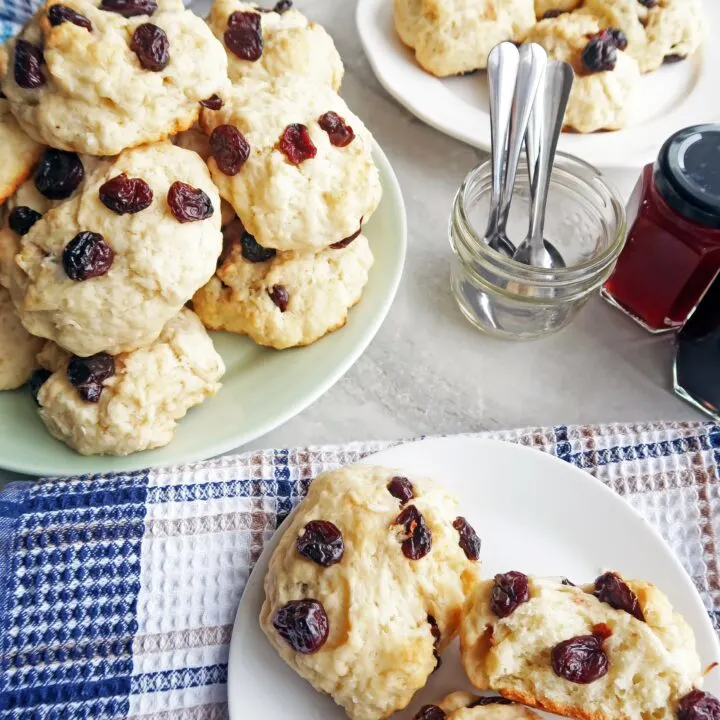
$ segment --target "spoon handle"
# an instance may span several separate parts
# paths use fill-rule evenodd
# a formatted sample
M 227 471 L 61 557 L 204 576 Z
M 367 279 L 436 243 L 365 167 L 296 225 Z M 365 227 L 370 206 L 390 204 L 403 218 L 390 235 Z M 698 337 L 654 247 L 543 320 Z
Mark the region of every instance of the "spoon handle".
M 531 190 L 533 186 L 536 168 L 539 158 L 542 131 L 544 115 L 544 106 L 546 101 L 545 78 L 544 76 L 534 102 L 525 137 L 525 145 L 527 166 L 529 183 Z
M 532 248 L 538 252 L 544 252 L 543 239 L 545 216 L 552 167 L 567 105 L 574 78 L 573 70 L 569 64 L 561 61 L 552 61 L 546 67 L 544 90 L 539 93 L 527 136 L 533 135 L 527 144 L 528 160 L 532 164 L 531 153 L 536 153 L 531 187 L 532 204 L 529 233 Z
M 492 177 L 491 196 L 491 205 L 487 235 L 492 234 L 497 226 L 498 216 L 502 195 L 503 172 L 505 161 L 508 135 L 510 126 L 513 98 L 518 73 L 519 51 L 513 43 L 504 42 L 495 46 L 489 54 L 487 72 L 488 76 L 491 134 Z
M 520 59 L 511 119 L 508 147 L 508 157 L 498 223 L 499 230 L 504 233 L 509 211 L 522 146 L 534 100 L 541 82 L 547 62 L 547 55 L 545 51 L 540 45 L 533 43 L 521 45 L 519 52 Z

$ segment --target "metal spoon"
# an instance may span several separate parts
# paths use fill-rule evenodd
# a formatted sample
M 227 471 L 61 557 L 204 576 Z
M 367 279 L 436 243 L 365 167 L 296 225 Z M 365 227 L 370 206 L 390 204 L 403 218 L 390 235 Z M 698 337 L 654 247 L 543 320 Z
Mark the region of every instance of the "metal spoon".
M 495 46 L 489 54 L 487 72 L 488 77 L 491 132 L 491 191 L 489 216 L 484 240 L 492 249 L 511 257 L 515 246 L 497 232 L 503 189 L 503 172 L 506 158 L 507 138 L 510 126 L 513 101 L 519 66 L 519 51 L 513 43 L 504 42 Z
M 543 237 L 547 200 L 553 163 L 574 76 L 571 66 L 566 62 L 554 61 L 546 66 L 544 85 L 537 96 L 526 134 L 526 149 L 531 191 L 531 217 L 527 236 L 514 253 L 513 259 L 524 264 L 547 269 L 562 268 L 567 265 L 558 250 Z
M 501 240 L 497 242 L 504 247 L 513 248 L 510 257 L 514 254 L 514 246 L 507 236 L 506 228 L 522 146 L 535 99 L 547 65 L 547 53 L 539 44 L 529 43 L 521 46 L 519 50 L 519 64 L 512 109 L 508 142 L 507 161 L 501 200 L 496 227 L 496 234 Z

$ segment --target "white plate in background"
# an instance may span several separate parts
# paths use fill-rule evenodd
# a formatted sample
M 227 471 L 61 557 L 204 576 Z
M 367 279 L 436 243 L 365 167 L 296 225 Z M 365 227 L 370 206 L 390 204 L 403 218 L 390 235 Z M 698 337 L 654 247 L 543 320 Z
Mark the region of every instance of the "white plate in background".
M 638 168 L 654 160 L 664 140 L 681 128 L 700 123 L 720 120 L 720 95 L 716 78 L 720 65 L 720 0 L 703 0 L 709 31 L 704 47 L 686 61 L 667 65 L 643 77 L 640 90 L 642 115 L 636 124 L 624 130 L 584 135 L 563 132 L 558 149 L 577 156 L 594 165 L 604 168 Z M 418 118 L 444 133 L 482 149 L 490 148 L 490 129 L 487 85 L 485 72 L 439 80 L 416 64 L 413 51 L 400 42 L 393 24 L 391 0 L 358 0 L 356 15 L 357 28 L 366 54 L 379 81 L 392 96 Z
M 532 449 L 504 442 L 459 437 L 427 440 L 401 445 L 367 458 L 363 462 L 401 469 L 404 474 L 434 477 L 460 498 L 460 513 L 467 517 L 482 539 L 483 572 L 486 577 L 512 569 L 545 576 L 566 576 L 577 583 L 589 582 L 607 568 L 615 569 L 630 577 L 646 579 L 658 585 L 693 627 L 704 667 L 720 658 L 720 646 L 700 597 L 682 565 L 654 528 L 619 496 L 590 475 L 554 457 Z M 228 682 L 230 720 L 292 718 L 296 720 L 342 720 L 347 716 L 328 696 L 319 694 L 287 666 L 261 633 L 258 620 L 264 597 L 263 582 L 271 555 L 283 531 L 282 525 L 265 547 L 246 586 L 235 621 L 230 648 Z M 408 720 L 423 705 L 437 701 L 449 692 L 470 687 L 460 667 L 456 641 L 443 656 L 443 664 L 407 709 L 395 715 L 393 720 Z M 720 696 L 720 673 L 712 673 L 706 680 L 705 689 Z

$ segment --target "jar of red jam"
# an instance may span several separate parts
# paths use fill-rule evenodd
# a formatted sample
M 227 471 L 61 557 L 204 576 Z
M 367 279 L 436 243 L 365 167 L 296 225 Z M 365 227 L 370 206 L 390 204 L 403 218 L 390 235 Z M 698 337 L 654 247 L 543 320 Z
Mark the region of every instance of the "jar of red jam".
M 652 332 L 671 330 L 682 326 L 720 268 L 720 124 L 697 125 L 680 131 L 665 142 L 655 163 L 644 168 L 627 207 L 629 233 L 614 272 L 604 286 L 603 296 Z

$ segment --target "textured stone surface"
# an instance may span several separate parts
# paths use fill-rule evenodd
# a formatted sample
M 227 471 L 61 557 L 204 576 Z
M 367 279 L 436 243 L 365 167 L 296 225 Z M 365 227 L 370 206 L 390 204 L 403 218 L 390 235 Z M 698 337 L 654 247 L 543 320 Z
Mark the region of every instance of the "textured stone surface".
M 272 433 L 252 442 L 252 448 L 375 438 L 388 439 L 430 433 L 453 433 L 550 424 L 699 418 L 701 414 L 671 394 L 672 337 L 653 337 L 598 298 L 593 299 L 570 327 L 556 335 L 530 343 L 511 343 L 481 335 L 462 318 L 452 299 L 449 287 L 450 251 L 447 240 L 447 225 L 452 198 L 465 174 L 487 154 L 434 131 L 398 105 L 379 85 L 364 55 L 353 19 L 354 5 L 318 0 L 299 0 L 298 7 L 310 17 L 324 24 L 335 40 L 346 68 L 341 94 L 360 115 L 387 154 L 402 185 L 408 216 L 408 252 L 403 280 L 394 304 L 375 341 L 345 377 L 313 406 Z M 624 197 L 628 196 L 640 171 L 607 173 Z
M 702 416 L 671 393 L 672 337 L 653 337 L 597 298 L 591 301 L 572 326 L 554 336 L 530 343 L 503 342 L 480 334 L 463 319 L 450 296 L 447 224 L 452 198 L 466 173 L 487 154 L 432 130 L 393 101 L 376 80 L 362 50 L 354 22 L 355 3 L 337 3 L 330 0 L 299 0 L 297 7 L 309 17 L 322 23 L 333 37 L 346 67 L 341 94 L 367 125 L 389 157 L 403 189 L 408 215 L 409 245 L 403 280 L 393 307 L 373 343 L 343 379 L 311 407 L 276 430 L 254 441 L 245 449 L 371 439 L 388 439 L 427 434 L 468 432 L 535 425 L 698 418 Z M 640 171 L 607 173 L 627 198 Z M 192 9 L 204 16 L 210 3 L 195 2 Z

